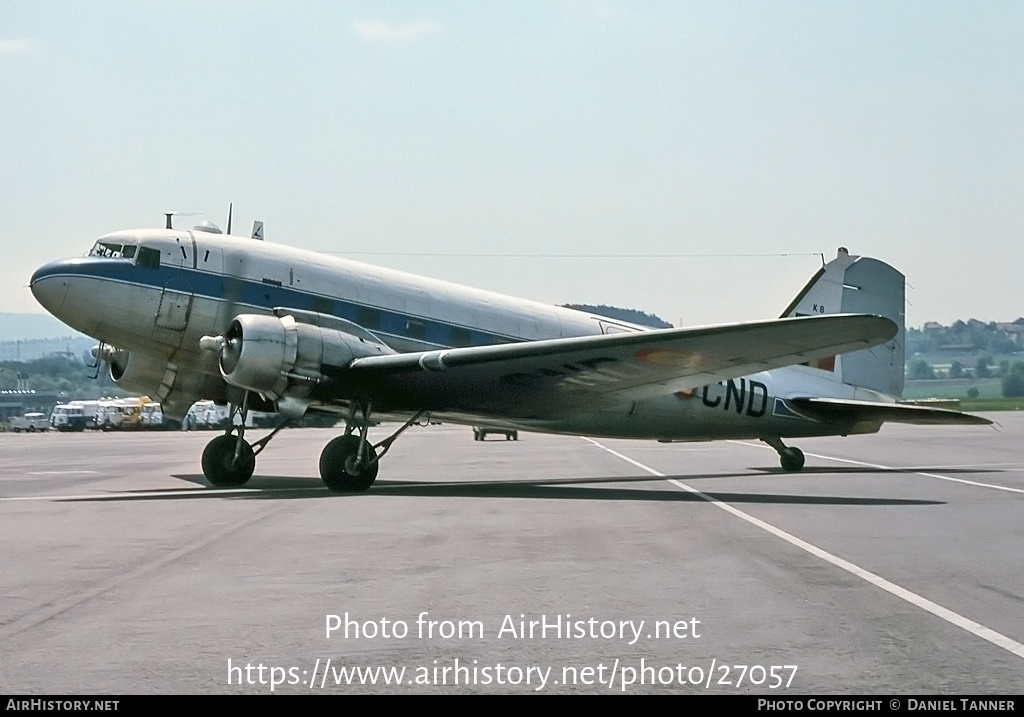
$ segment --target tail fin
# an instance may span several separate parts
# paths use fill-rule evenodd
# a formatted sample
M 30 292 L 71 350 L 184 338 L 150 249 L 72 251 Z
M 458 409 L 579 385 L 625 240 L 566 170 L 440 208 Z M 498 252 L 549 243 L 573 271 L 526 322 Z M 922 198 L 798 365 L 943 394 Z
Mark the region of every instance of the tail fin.
M 888 264 L 872 258 L 851 256 L 846 249 L 841 247 L 836 258 L 822 267 L 783 312 L 782 317 L 845 313 L 863 313 L 884 316 L 895 322 L 899 328 L 896 336 L 886 344 L 832 358 L 818 360 L 809 366 L 833 372 L 836 379 L 846 384 L 876 391 L 895 397 L 901 397 L 904 385 L 905 297 L 905 276 Z

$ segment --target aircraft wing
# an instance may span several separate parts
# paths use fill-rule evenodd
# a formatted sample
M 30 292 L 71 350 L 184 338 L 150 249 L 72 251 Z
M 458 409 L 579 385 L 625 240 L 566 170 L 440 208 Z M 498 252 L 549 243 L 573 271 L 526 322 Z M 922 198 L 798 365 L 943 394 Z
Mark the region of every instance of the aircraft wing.
M 543 417 L 580 409 L 584 404 L 600 404 L 604 399 L 628 397 L 633 400 L 696 387 L 744 375 L 881 344 L 896 334 L 897 326 L 887 318 L 869 315 L 833 315 L 804 317 L 686 329 L 669 329 L 367 357 L 357 359 L 336 378 L 372 400 L 379 409 L 447 410 L 506 417 Z
M 952 410 L 908 404 L 871 402 L 863 401 L 812 397 L 787 399 L 787 402 L 811 417 L 828 421 L 845 421 L 896 422 L 925 425 L 991 425 L 992 421 L 983 417 Z

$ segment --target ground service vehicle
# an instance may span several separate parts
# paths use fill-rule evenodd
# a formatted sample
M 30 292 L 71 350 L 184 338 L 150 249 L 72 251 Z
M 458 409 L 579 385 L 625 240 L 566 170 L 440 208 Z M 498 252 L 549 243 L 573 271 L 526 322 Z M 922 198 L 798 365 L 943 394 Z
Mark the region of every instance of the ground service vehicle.
M 10 427 L 13 432 L 35 432 L 48 430 L 49 426 L 49 419 L 45 414 L 37 412 L 31 412 L 19 417 L 14 417 L 10 419 Z

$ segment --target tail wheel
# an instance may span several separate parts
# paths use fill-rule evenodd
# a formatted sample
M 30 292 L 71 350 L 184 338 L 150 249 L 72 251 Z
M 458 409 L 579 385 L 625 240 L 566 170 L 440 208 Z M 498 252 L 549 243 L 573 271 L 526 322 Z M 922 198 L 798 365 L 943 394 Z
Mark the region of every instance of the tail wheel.
M 338 493 L 363 492 L 370 488 L 378 474 L 379 464 L 373 447 L 354 434 L 336 438 L 329 442 L 322 451 L 319 462 L 319 468 L 322 480 L 330 491 Z M 364 447 L 364 459 L 361 465 L 358 464 L 358 455 L 361 443 L 366 443 Z
M 235 452 L 239 445 L 239 439 L 233 435 L 221 435 L 209 442 L 203 452 L 202 459 L 203 474 L 214 487 L 234 487 L 244 485 L 252 476 L 255 466 L 255 455 L 251 446 L 242 439 L 238 460 L 235 459 Z
M 783 469 L 790 472 L 795 472 L 799 471 L 804 467 L 805 459 L 804 455 L 799 448 L 789 447 L 780 453 L 780 461 Z

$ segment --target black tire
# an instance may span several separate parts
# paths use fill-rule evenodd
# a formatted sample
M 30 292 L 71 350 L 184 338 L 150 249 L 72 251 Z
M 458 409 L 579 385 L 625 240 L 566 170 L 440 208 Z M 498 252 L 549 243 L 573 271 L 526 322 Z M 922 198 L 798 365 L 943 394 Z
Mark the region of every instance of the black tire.
M 211 484 L 216 487 L 235 487 L 243 485 L 251 478 L 255 467 L 255 456 L 250 445 L 243 440 L 239 460 L 235 463 L 234 456 L 238 440 L 236 436 L 230 435 L 221 435 L 209 442 L 203 452 L 201 464 L 204 475 Z
M 370 444 L 365 447 L 369 463 L 356 473 L 350 472 L 351 464 L 358 452 L 361 439 L 354 435 L 337 437 L 329 442 L 322 451 L 319 462 L 319 468 L 322 480 L 329 490 L 336 493 L 364 492 L 370 488 L 376 478 L 379 466 L 375 452 Z
M 780 461 L 783 469 L 789 472 L 798 472 L 804 467 L 805 459 L 804 455 L 800 449 L 796 448 L 787 448 L 780 456 Z

